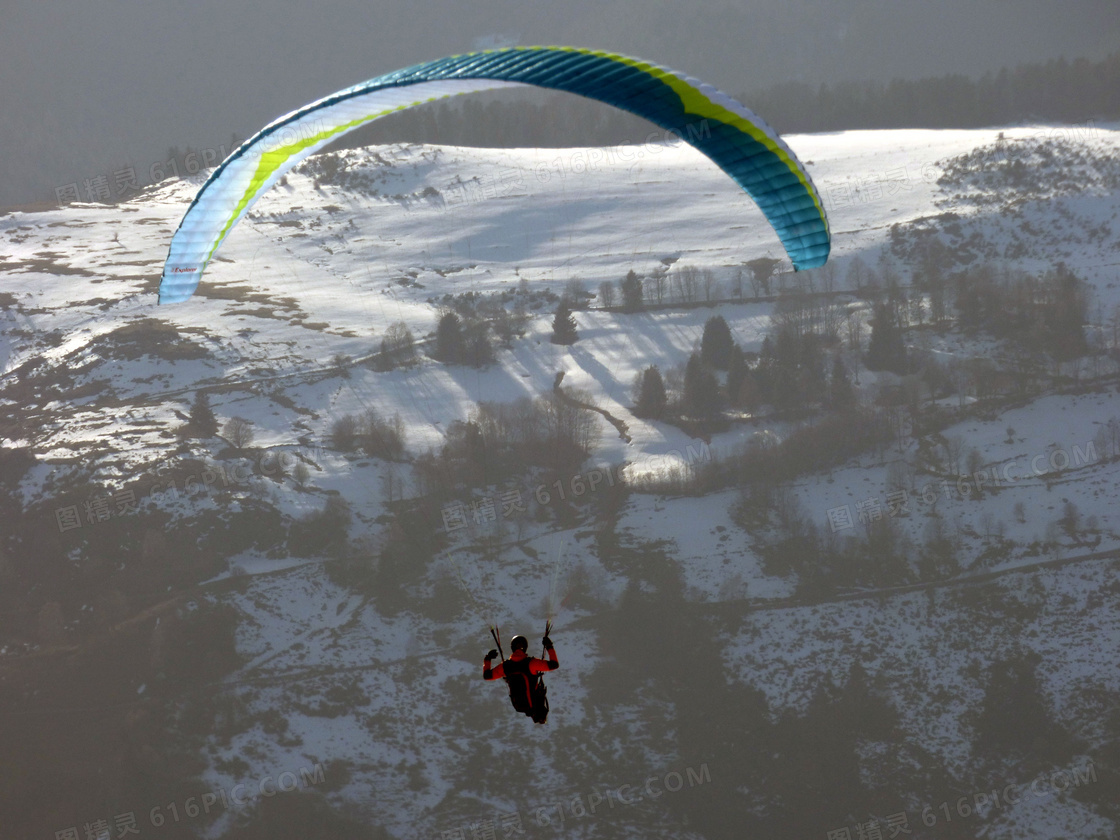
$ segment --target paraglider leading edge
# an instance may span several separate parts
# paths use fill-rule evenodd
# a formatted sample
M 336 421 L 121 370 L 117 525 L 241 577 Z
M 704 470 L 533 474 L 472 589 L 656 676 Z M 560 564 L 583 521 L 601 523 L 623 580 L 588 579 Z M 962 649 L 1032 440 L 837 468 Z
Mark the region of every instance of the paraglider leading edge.
M 716 88 L 669 69 L 634 58 L 580 48 L 547 46 L 507 48 L 460 55 L 427 62 L 380 76 L 311 103 L 273 121 L 237 149 L 206 179 L 173 236 L 159 286 L 159 303 L 183 302 L 193 294 L 211 258 L 235 224 L 247 213 L 255 201 L 293 167 L 349 131 L 394 112 L 445 97 L 500 88 L 528 86 L 558 90 L 594 99 L 630 112 L 653 123 L 704 153 L 752 197 L 779 237 L 796 270 L 824 265 L 831 249 L 828 221 L 820 196 L 803 165 L 772 128 L 750 110 Z

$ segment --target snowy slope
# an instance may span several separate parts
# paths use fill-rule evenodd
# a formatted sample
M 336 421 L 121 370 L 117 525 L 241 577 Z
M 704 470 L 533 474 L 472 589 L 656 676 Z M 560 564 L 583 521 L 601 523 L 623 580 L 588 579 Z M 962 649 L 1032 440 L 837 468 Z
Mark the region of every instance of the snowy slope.
M 312 168 L 290 173 L 229 236 L 191 302 L 166 308 L 155 306 L 155 287 L 169 238 L 200 182 L 167 183 L 115 208 L 87 205 L 0 216 L 0 393 L 6 441 L 33 446 L 41 461 L 20 485 L 26 502 L 48 502 L 64 478 L 118 486 L 150 477 L 175 454 L 173 434 L 197 389 L 208 388 L 218 417 L 251 419 L 260 447 L 303 453 L 315 461 L 308 492 L 252 474 L 253 491 L 290 516 L 320 508 L 329 490 L 349 499 L 359 519 L 351 536 L 377 536 L 386 464 L 318 449 L 336 418 L 370 409 L 403 418 L 412 455 L 441 444 L 447 427 L 481 401 L 508 401 L 549 391 L 557 373 L 627 425 L 629 442 L 603 421 L 590 467 L 631 462 L 635 473 L 661 471 L 701 444 L 674 426 L 637 419 L 629 411 L 633 376 L 652 363 L 667 369 L 687 359 L 713 311 L 724 316 L 743 349 L 757 351 L 769 325 L 770 301 L 624 314 L 594 309 L 575 313 L 581 339 L 569 348 L 549 344 L 550 319 L 544 309 L 489 369 L 450 367 L 425 358 L 413 366 L 380 373 L 363 364 L 392 322 L 404 321 L 419 338 L 433 331 L 442 295 L 512 291 L 521 281 L 557 292 L 574 277 L 588 287 L 678 264 L 714 270 L 726 294 L 742 262 L 782 251 L 758 210 L 716 167 L 688 146 L 561 150 L 499 150 L 394 145 L 342 153 L 346 176 L 319 183 Z M 281 733 L 255 724 L 211 744 L 209 782 L 222 787 L 244 777 L 234 758 L 262 769 L 328 760 L 348 764 L 350 779 L 329 795 L 404 836 L 455 828 L 473 811 L 517 809 L 496 792 L 463 794 L 465 750 L 449 733 L 474 730 L 508 748 L 514 739 L 496 721 L 505 701 L 475 684 L 486 621 L 537 627 L 567 573 L 582 564 L 601 603 L 616 603 L 626 576 L 599 563 L 591 521 L 569 527 L 532 521 L 497 569 L 486 564 L 474 528 L 452 536 L 425 583 L 429 593 L 465 578 L 480 599 L 449 620 L 423 600 L 415 611 L 383 616 L 369 599 L 332 584 L 316 558 L 269 558 L 247 551 L 236 563 L 255 576 L 242 595 L 224 594 L 243 616 L 237 643 L 246 663 L 225 685 L 256 715 L 279 709 L 286 722 Z M 753 536 L 734 522 L 735 490 L 697 498 L 635 495 L 619 517 L 618 530 L 671 545 L 690 601 L 741 604 L 742 625 L 728 636 L 725 660 L 735 677 L 763 689 L 773 709 L 801 707 L 811 686 L 844 676 L 856 660 L 891 684 L 909 735 L 948 768 L 970 767 L 964 713 L 979 700 L 975 669 L 1023 641 L 1046 658 L 1044 690 L 1055 706 L 1084 721 L 1094 689 L 1116 691 L 1117 613 L 1086 599 L 1116 579 L 1112 560 L 1096 559 L 1017 573 L 993 585 L 1038 606 L 1041 616 L 1021 625 L 992 621 L 986 649 L 974 650 L 961 622 L 989 620 L 956 590 L 899 592 L 881 601 L 796 602 L 798 579 L 767 575 Z M 1120 127 L 1032 127 L 968 131 L 870 131 L 787 138 L 822 192 L 833 230 L 837 289 L 854 257 L 873 264 L 896 225 L 919 224 L 949 212 L 988 239 L 997 256 L 1032 270 L 1062 259 L 1091 283 L 1106 312 L 1119 303 L 1117 234 L 1076 234 L 1116 224 L 1120 192 L 1105 176 L 1120 153 Z M 1107 391 L 1046 396 L 987 420 L 971 417 L 941 432 L 981 451 L 987 470 L 1016 463 L 1022 476 L 980 502 L 938 489 L 938 510 L 977 558 L 1002 534 L 1016 549 L 968 570 L 988 572 L 1117 549 L 1117 462 L 1093 457 L 1058 475 L 1051 453 L 1085 453 L 1101 425 L 1120 413 L 1120 395 Z M 998 143 L 1058 139 L 1083 158 L 1068 164 L 1077 177 L 1038 195 L 989 184 L 946 163 Z M 792 490 L 803 512 L 822 529 L 835 508 L 887 497 L 889 463 L 917 452 L 892 450 L 797 480 Z M 566 734 L 598 725 L 578 667 L 552 681 L 556 727 Z M 1054 558 L 1030 552 L 1069 500 L 1101 526 L 1094 546 L 1065 541 Z M 593 665 L 605 656 L 589 610 L 566 607 L 561 616 L 564 661 Z M 1057 798 L 1033 804 L 1030 819 L 1007 820 L 1015 837 L 1043 837 L 1081 805 Z M 233 496 L 209 493 L 157 504 L 180 519 L 222 509 Z M 919 475 L 898 526 L 917 542 L 929 518 Z M 716 456 L 744 444 L 760 427 L 738 424 L 709 444 Z M 584 791 L 589 777 L 543 765 L 540 783 Z M 976 353 L 984 345 L 950 334 L 933 349 L 951 358 Z M 426 679 L 465 700 L 451 713 L 418 691 Z M 652 812 L 634 812 L 644 836 L 678 836 Z M 165 353 L 136 352 L 131 330 L 157 337 Z M 1042 234 L 1011 259 L 1025 221 Z M 643 742 L 651 766 L 667 766 L 674 758 Z M 418 657 L 434 670 L 421 676 L 403 661 Z M 341 354 L 354 360 L 342 375 L 333 359 Z M 1047 471 L 1024 474 L 1038 455 Z

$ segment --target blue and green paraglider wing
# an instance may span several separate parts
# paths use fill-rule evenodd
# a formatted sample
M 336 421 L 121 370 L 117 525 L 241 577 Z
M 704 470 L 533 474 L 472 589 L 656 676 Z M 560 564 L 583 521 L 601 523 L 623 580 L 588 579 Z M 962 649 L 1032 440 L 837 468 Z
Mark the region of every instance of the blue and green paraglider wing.
M 549 88 L 588 97 L 636 114 L 696 147 L 729 175 L 753 198 L 781 240 L 796 270 L 824 265 L 831 249 L 828 222 L 820 197 L 804 167 L 777 134 L 750 110 L 717 89 L 668 69 L 625 56 L 569 47 L 515 47 L 449 57 L 399 70 L 322 98 L 272 122 L 234 151 L 209 177 L 190 206 L 173 237 L 159 288 L 160 303 L 180 302 L 190 297 L 222 241 L 258 198 L 294 166 L 349 131 L 396 111 L 458 94 L 518 86 Z

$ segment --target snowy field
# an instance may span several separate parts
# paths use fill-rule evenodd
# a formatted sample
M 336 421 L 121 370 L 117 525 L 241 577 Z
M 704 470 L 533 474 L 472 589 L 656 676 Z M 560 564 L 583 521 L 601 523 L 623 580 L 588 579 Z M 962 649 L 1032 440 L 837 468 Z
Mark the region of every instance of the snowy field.
M 152 475 L 169 456 L 194 391 L 208 387 L 219 421 L 238 415 L 253 422 L 258 447 L 317 453 L 309 493 L 259 480 L 276 509 L 294 516 L 319 508 L 328 491 L 350 500 L 362 530 L 375 533 L 387 465 L 320 449 L 336 419 L 370 409 L 403 419 L 412 456 L 441 445 L 448 427 L 482 401 L 505 402 L 550 391 L 558 373 L 626 424 L 630 441 L 601 421 L 591 466 L 632 462 L 635 472 L 665 468 L 702 443 L 675 427 L 631 415 L 631 382 L 645 366 L 678 366 L 698 344 L 706 320 L 718 311 L 743 349 L 758 352 L 774 304 L 762 301 L 626 314 L 594 308 L 575 313 L 581 340 L 568 348 L 552 344 L 547 306 L 487 369 L 446 366 L 423 356 L 414 366 L 378 373 L 365 364 L 390 325 L 403 320 L 420 340 L 433 332 L 443 295 L 513 291 L 521 282 L 559 294 L 572 278 L 593 292 L 603 283 L 684 264 L 714 271 L 725 292 L 745 260 L 782 256 L 780 244 L 750 200 L 698 151 L 675 145 L 573 150 L 499 150 L 393 144 L 341 155 L 361 186 L 316 185 L 311 174 L 292 172 L 234 229 L 190 302 L 160 308 L 154 294 L 170 237 L 201 182 L 164 183 L 117 207 L 85 205 L 0 215 L 0 376 L 5 384 L 30 382 L 30 392 L 0 405 L 20 421 L 9 442 L 33 445 L 42 459 L 21 484 L 26 502 L 49 501 L 62 478 L 80 476 L 112 485 Z M 225 786 L 246 775 L 238 760 L 265 768 L 328 760 L 348 763 L 351 781 L 330 793 L 400 832 L 423 824 L 435 834 L 463 756 L 442 727 L 476 727 L 474 706 L 452 716 L 413 690 L 415 661 L 432 662 L 434 681 L 473 697 L 486 620 L 542 626 L 558 575 L 582 563 L 604 603 L 618 600 L 626 580 L 598 564 L 590 527 L 528 523 L 521 547 L 506 550 L 497 569 L 478 558 L 475 530 L 458 535 L 433 565 L 429 586 L 464 578 L 485 597 L 452 622 L 418 611 L 381 616 L 370 600 L 334 585 L 315 558 L 280 560 L 248 552 L 232 563 L 253 577 L 243 594 L 227 596 L 243 615 L 237 644 L 246 661 L 225 687 L 256 712 L 280 708 L 286 723 L 279 732 L 262 725 L 214 739 L 207 781 Z M 736 490 L 694 498 L 635 495 L 619 517 L 618 530 L 673 546 L 690 602 L 741 601 L 750 605 L 726 652 L 737 678 L 763 688 L 773 708 L 800 707 L 816 682 L 843 678 L 854 660 L 892 684 L 911 735 L 948 768 L 967 768 L 965 710 L 975 704 L 977 657 L 961 619 L 988 620 L 955 589 L 813 605 L 792 604 L 798 580 L 766 575 L 751 536 L 731 516 Z M 1120 202 L 1088 176 L 1059 195 L 980 201 L 982 191 L 943 187 L 944 161 L 996 144 L 1055 137 L 1101 159 L 1120 159 L 1120 126 L 1097 125 L 954 131 L 859 131 L 786 137 L 815 179 L 830 217 L 837 290 L 854 258 L 873 264 L 898 226 L 953 212 L 1005 248 L 1024 219 L 1036 228 L 1116 224 Z M 979 502 L 938 487 L 937 510 L 977 557 L 998 536 L 1017 544 L 1008 556 L 973 570 L 988 572 L 1120 547 L 1116 511 L 1120 466 L 1093 450 L 1094 435 L 1120 411 L 1116 389 L 1041 398 L 990 419 L 970 418 L 941 432 L 982 453 L 983 470 L 1017 476 Z M 993 625 L 987 661 L 1021 643 L 1044 656 L 1045 693 L 1057 707 L 1088 715 L 1093 689 L 1119 690 L 1113 641 L 1120 635 L 1116 610 L 1087 606 L 1088 596 L 1116 581 L 1112 561 L 1101 559 L 1008 576 L 1001 585 L 1013 601 L 1041 604 L 1041 617 L 1014 627 Z M 838 507 L 885 513 L 891 462 L 916 455 L 911 444 L 798 479 L 792 490 L 802 511 L 822 529 Z M 1062 259 L 1090 283 L 1105 312 L 1120 304 L 1120 258 L 1114 233 L 1076 246 L 1024 254 L 1017 264 L 1035 270 Z M 1055 558 L 1030 554 L 1023 547 L 1045 538 L 1068 500 L 1100 527 L 1095 545 L 1066 544 Z M 1006 817 L 1002 836 L 1050 838 L 1061 820 L 1092 817 L 1057 797 Z M 195 347 L 189 358 L 133 357 L 117 348 L 124 329 L 154 323 Z M 584 725 L 586 692 L 575 669 L 552 682 L 560 728 Z M 916 542 L 928 523 L 927 476 L 916 476 L 899 526 Z M 562 638 L 568 662 L 595 662 L 602 640 L 583 626 Z M 742 424 L 710 440 L 715 456 L 731 453 L 764 427 Z M 175 516 L 187 517 L 228 503 L 217 493 L 164 505 Z M 934 348 L 948 358 L 975 353 L 980 345 L 953 335 Z M 570 608 L 559 616 L 560 627 L 589 618 Z M 334 361 L 341 353 L 355 361 L 342 376 Z M 491 691 L 489 713 L 506 702 Z

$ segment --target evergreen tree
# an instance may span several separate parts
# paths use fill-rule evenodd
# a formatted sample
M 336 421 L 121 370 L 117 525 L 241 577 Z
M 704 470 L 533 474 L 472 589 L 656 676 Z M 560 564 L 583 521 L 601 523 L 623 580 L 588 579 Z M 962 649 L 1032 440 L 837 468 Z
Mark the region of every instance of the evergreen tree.
M 464 353 L 464 341 L 462 323 L 458 315 L 453 312 L 447 312 L 440 319 L 437 326 L 435 351 L 433 355 L 438 360 L 449 363 L 457 363 L 462 360 Z
M 329 434 L 329 439 L 331 446 L 338 450 L 345 452 L 353 451 L 356 446 L 358 431 L 357 419 L 352 415 L 345 415 L 338 418 L 332 423 Z
M 983 277 L 967 271 L 955 276 L 956 286 L 955 303 L 960 321 L 962 325 L 971 328 L 978 328 L 985 319 L 984 302 L 985 297 L 981 288 Z
M 976 744 L 981 754 L 995 756 L 1018 755 L 1029 764 L 1031 773 L 1042 767 L 1068 761 L 1082 746 L 1053 718 L 1037 674 L 1040 657 L 1035 653 L 1026 653 L 995 661 L 988 669 L 985 695 L 976 723 Z
M 571 345 L 578 340 L 577 326 L 566 298 L 562 298 L 558 304 L 553 322 L 551 342 L 560 345 Z
M 639 312 L 643 307 L 643 291 L 641 278 L 631 269 L 625 278 L 619 282 L 622 299 L 623 311 L 632 312 Z
M 742 408 L 752 413 L 756 411 L 763 402 L 762 397 L 762 388 L 755 370 L 747 368 L 742 378 L 737 383 L 734 395 L 734 403 L 736 407 Z
M 667 402 L 667 398 L 663 379 L 657 366 L 651 365 L 640 373 L 635 401 L 634 413 L 637 417 L 659 419 L 664 413 Z
M 705 325 L 701 343 L 701 359 L 704 364 L 720 370 L 727 370 L 734 342 L 728 326 L 723 316 L 717 315 L 708 319 Z
M 491 331 L 489 326 L 485 321 L 477 320 L 465 322 L 462 329 L 462 343 L 463 349 L 460 361 L 465 364 L 477 367 L 483 367 L 494 362 L 496 358 L 491 338 Z
M 1045 319 L 1048 330 L 1048 342 L 1050 351 L 1054 358 L 1063 361 L 1086 355 L 1088 347 L 1084 332 L 1085 313 L 1087 308 L 1086 299 L 1081 282 L 1063 263 L 1059 263 L 1053 272 L 1047 277 L 1052 303 L 1045 315 Z
M 792 329 L 786 327 L 776 331 L 773 346 L 773 363 L 770 380 L 770 399 L 774 406 L 781 411 L 793 411 L 803 407 L 803 390 L 801 386 L 801 368 L 802 346 Z
M 866 361 L 867 368 L 874 371 L 885 370 L 900 374 L 905 373 L 907 368 L 906 349 L 903 339 L 902 332 L 892 314 L 889 304 L 881 302 L 874 307 L 874 316 Z
M 770 335 L 768 333 L 764 338 L 764 339 L 760 349 L 760 359 L 774 360 L 774 352 L 773 341 Z
M 743 386 L 750 372 L 746 362 L 744 353 L 738 345 L 733 343 L 728 356 L 726 390 L 728 404 L 740 408 L 743 404 L 744 391 Z
M 685 415 L 701 419 L 709 419 L 715 416 L 720 409 L 718 381 L 712 371 L 704 366 L 699 355 L 694 353 L 690 357 L 685 370 L 682 400 L 682 410 Z
M 764 339 L 760 350 L 758 363 L 751 373 L 751 378 L 755 387 L 755 397 L 759 404 L 773 403 L 774 386 L 777 375 L 777 364 L 775 356 L 774 344 L 769 333 Z
M 207 392 L 200 391 L 195 394 L 189 413 L 189 428 L 194 435 L 203 438 L 210 438 L 217 434 L 218 424 L 209 402 Z

